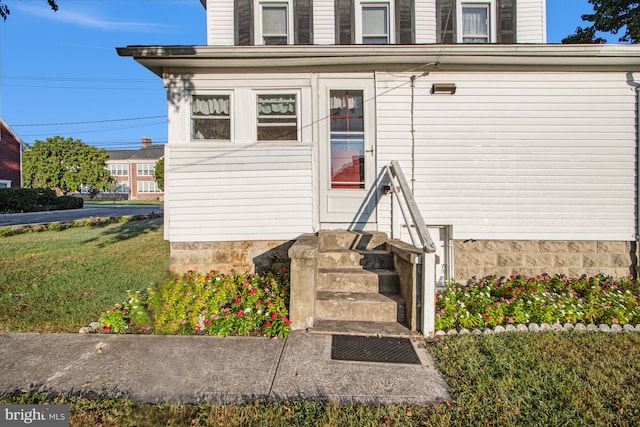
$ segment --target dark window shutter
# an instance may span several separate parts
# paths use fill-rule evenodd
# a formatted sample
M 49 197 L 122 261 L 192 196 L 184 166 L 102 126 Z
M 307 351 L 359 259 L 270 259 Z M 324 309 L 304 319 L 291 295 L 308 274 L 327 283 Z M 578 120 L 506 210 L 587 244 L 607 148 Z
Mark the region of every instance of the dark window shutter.
M 312 16 L 312 0 L 294 0 L 293 4 L 294 10 L 294 17 L 295 21 L 294 26 L 295 33 L 294 40 L 294 44 L 312 44 L 313 27 L 312 25 L 313 21 Z
M 353 0 L 336 0 L 335 3 L 336 25 L 336 40 L 337 44 L 354 44 L 353 23 L 354 11 Z
M 437 0 L 436 4 L 437 10 L 437 43 L 452 44 L 456 42 L 456 7 L 455 0 Z
M 497 5 L 497 10 L 498 36 L 497 43 L 504 44 L 512 44 L 517 42 L 516 37 L 516 0 L 498 0 Z
M 235 0 L 235 8 L 234 6 L 235 14 L 234 20 L 235 30 L 235 45 L 239 46 L 254 45 L 253 6 L 253 0 Z
M 415 23 L 414 14 L 414 0 L 396 0 L 396 23 L 397 31 L 396 44 L 414 44 L 415 42 L 414 21 Z

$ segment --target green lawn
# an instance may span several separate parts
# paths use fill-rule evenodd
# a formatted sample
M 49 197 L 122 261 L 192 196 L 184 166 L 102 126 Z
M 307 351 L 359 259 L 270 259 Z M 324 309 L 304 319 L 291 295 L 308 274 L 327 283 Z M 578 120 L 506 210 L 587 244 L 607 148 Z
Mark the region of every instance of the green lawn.
M 74 332 L 98 318 L 100 313 L 125 298 L 127 290 L 144 290 L 152 283 L 163 281 L 167 276 L 169 253 L 168 243 L 162 238 L 162 218 L 134 221 L 104 226 L 71 228 L 66 230 L 23 234 L 0 238 L 0 331 Z
M 254 402 L 244 405 L 223 405 L 204 403 L 199 405 L 143 404 L 126 400 L 103 399 L 74 395 L 49 395 L 26 391 L 13 395 L 0 395 L 0 403 L 54 403 L 71 405 L 71 425 L 136 426 L 418 426 L 640 426 L 640 333 L 609 334 L 585 332 L 547 332 L 444 337 L 426 343 L 449 387 L 453 401 L 431 406 L 340 405 L 329 402 Z M 167 278 L 168 244 L 162 240 L 162 218 L 101 226 L 72 228 L 62 231 L 35 232 L 0 238 L 0 331 L 72 332 L 98 318 L 100 312 L 123 300 L 127 290 L 142 290 Z
M 111 205 L 115 204 L 124 205 L 156 205 L 161 206 L 165 203 L 163 201 L 155 200 L 95 200 L 85 200 L 84 203 L 86 205 Z

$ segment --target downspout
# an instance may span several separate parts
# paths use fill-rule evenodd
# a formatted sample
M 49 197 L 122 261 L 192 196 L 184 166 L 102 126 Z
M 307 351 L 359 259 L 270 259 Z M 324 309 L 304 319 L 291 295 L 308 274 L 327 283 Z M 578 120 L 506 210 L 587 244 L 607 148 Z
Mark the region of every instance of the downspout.
M 635 131 L 636 145 L 636 208 L 635 212 L 636 218 L 635 249 L 633 252 L 634 260 L 634 277 L 638 278 L 640 274 L 640 266 L 638 261 L 640 258 L 640 83 L 634 80 L 633 72 L 628 72 L 626 75 L 627 84 L 635 89 L 636 107 L 636 127 Z

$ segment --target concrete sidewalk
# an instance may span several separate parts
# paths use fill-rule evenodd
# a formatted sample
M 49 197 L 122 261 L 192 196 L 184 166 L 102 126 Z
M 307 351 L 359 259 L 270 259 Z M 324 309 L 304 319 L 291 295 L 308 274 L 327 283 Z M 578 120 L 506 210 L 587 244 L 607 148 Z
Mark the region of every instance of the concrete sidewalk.
M 166 401 L 188 403 L 207 401 L 226 403 L 238 403 L 261 399 L 284 400 L 331 400 L 343 403 L 428 404 L 450 399 L 445 382 L 437 371 L 430 355 L 414 341 L 422 365 L 339 361 L 331 359 L 331 336 L 295 331 L 288 338 L 275 340 L 255 337 L 225 337 L 87 334 L 0 334 L 0 393 L 18 390 L 35 390 L 107 397 L 125 398 L 145 402 Z

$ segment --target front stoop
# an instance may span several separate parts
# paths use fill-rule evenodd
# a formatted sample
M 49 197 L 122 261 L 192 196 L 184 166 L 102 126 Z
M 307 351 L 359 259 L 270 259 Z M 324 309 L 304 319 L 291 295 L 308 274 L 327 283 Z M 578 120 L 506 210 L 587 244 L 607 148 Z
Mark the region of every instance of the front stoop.
M 385 233 L 322 230 L 318 234 L 317 264 L 313 326 L 310 331 L 316 333 L 336 333 L 385 336 L 412 336 L 411 331 L 402 324 L 406 321 L 406 313 L 404 301 L 400 295 L 398 274 L 394 270 L 394 257 L 386 248 L 388 239 Z

